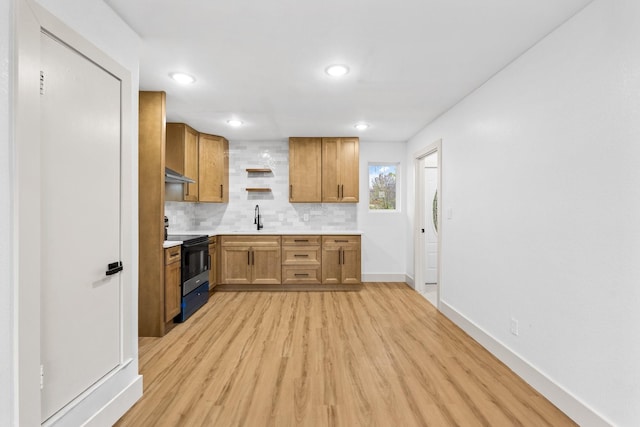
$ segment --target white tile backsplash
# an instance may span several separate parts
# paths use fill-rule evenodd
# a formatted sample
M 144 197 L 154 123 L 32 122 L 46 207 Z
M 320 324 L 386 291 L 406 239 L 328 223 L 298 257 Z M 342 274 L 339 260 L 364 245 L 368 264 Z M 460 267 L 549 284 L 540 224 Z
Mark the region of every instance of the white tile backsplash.
M 292 204 L 288 202 L 288 141 L 254 142 L 238 142 L 230 141 L 229 162 L 229 204 L 209 203 L 165 202 L 165 215 L 169 217 L 169 232 L 211 230 L 219 227 L 240 230 L 253 228 L 255 206 L 259 205 L 265 231 L 272 230 L 357 230 L 357 204 L 322 204 L 318 203 Z M 246 191 L 246 187 L 269 187 L 273 191 L 250 193 Z M 247 173 L 246 168 L 270 168 L 272 173 Z M 309 221 L 304 221 L 306 213 Z

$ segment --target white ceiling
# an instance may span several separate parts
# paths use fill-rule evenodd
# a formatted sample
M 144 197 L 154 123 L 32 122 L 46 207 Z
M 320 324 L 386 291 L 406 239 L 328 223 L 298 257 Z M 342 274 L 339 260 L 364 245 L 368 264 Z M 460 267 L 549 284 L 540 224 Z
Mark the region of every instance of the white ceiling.
M 405 141 L 582 8 L 592 0 L 190 0 L 105 0 L 142 38 L 140 73 L 140 90 L 166 90 L 168 121 L 186 122 L 200 131 L 221 135 L 233 140 L 280 140 L 292 136 L 358 136 L 368 141 Z M 352 71 L 340 80 L 327 76 L 323 70 L 332 63 L 346 63 Z M 168 78 L 172 71 L 186 71 L 198 79 L 193 85 L 181 86 Z M 242 119 L 242 128 L 230 128 L 225 121 L 232 118 Z M 352 127 L 361 120 L 371 124 L 368 130 L 360 132 Z

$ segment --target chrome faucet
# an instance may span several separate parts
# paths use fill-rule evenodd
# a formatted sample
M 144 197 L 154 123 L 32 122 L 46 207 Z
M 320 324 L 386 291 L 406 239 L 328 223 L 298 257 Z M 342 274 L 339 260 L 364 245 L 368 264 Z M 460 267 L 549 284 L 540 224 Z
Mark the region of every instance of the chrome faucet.
M 263 225 L 261 221 L 260 210 L 259 205 L 256 205 L 254 211 L 254 224 L 258 225 L 257 226 L 257 229 L 258 231 L 262 229 L 263 227 Z

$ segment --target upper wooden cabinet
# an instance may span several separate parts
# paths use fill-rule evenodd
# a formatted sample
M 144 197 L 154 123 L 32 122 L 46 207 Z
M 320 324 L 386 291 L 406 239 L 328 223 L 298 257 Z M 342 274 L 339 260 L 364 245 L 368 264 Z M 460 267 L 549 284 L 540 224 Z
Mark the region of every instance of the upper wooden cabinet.
M 201 133 L 199 135 L 199 151 L 198 155 L 199 165 L 198 182 L 199 188 L 198 201 L 203 202 L 210 202 L 227 203 L 229 198 L 229 141 L 223 137 Z
M 347 203 L 357 203 L 359 200 L 359 138 L 322 138 L 322 202 Z
M 322 138 L 289 138 L 289 202 L 294 203 L 310 203 L 322 201 Z
M 296 137 L 289 139 L 289 202 L 294 203 L 357 203 L 359 199 L 359 141 L 358 137 L 340 138 L 308 138 Z
M 166 123 L 166 167 L 170 168 L 183 175 L 195 181 L 195 183 L 182 184 L 183 190 L 182 201 L 198 201 L 199 186 L 198 159 L 198 132 L 184 123 Z

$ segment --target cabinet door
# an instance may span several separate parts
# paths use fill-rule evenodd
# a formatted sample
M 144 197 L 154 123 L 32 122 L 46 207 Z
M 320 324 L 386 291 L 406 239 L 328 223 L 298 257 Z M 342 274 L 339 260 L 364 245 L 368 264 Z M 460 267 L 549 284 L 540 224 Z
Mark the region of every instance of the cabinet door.
M 198 180 L 199 188 L 199 202 L 213 202 L 224 203 L 228 202 L 228 171 L 229 167 L 228 158 L 228 141 L 223 137 L 199 133 L 199 176 Z
M 222 247 L 221 251 L 221 284 L 251 284 L 251 254 L 250 247 L 246 246 L 232 246 L 230 247 Z
M 349 245 L 342 247 L 341 281 L 342 284 L 361 284 L 361 262 L 360 245 Z
M 252 283 L 257 284 L 281 284 L 281 252 L 280 247 L 252 247 Z
M 289 202 L 293 203 L 306 202 L 304 203 L 318 202 L 322 201 L 322 138 L 289 138 Z
M 172 190 L 168 196 L 169 200 L 198 201 L 198 135 L 196 131 L 184 123 L 166 123 L 166 158 L 165 162 L 167 167 L 196 181 L 194 184 L 182 184 L 182 194 L 175 194 Z
M 341 138 L 338 147 L 339 152 L 338 157 L 339 164 L 338 168 L 340 189 L 340 201 L 346 203 L 357 203 L 359 200 L 359 142 L 358 138 Z
M 187 201 L 198 201 L 198 193 L 199 189 L 198 178 L 198 135 L 196 131 L 187 126 L 186 128 L 185 141 L 185 175 L 195 180 L 197 182 L 184 184 L 185 189 L 184 200 Z
M 212 242 L 210 239 L 209 248 L 209 258 L 210 262 L 209 279 L 209 290 L 213 289 L 217 283 L 216 284 L 217 276 L 217 245 L 214 239 Z
M 339 154 L 339 148 L 340 138 L 322 138 L 322 202 L 340 202 L 339 164 L 338 160 Z
M 180 313 L 181 295 L 181 272 L 180 261 L 174 262 L 165 266 L 165 322 L 171 321 L 174 317 Z
M 322 284 L 341 284 L 341 247 L 337 245 L 323 245 L 322 250 Z

